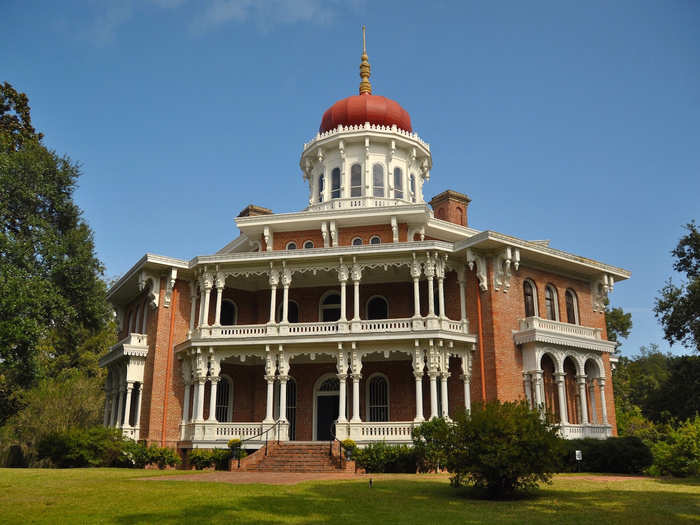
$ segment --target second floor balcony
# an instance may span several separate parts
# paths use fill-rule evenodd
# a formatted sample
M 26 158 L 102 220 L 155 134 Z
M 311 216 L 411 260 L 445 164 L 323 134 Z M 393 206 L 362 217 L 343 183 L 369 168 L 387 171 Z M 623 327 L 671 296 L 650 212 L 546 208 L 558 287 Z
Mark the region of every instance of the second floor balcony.
M 515 344 L 520 345 L 537 342 L 553 344 L 567 347 L 604 352 L 613 352 L 617 343 L 603 339 L 601 329 L 541 318 L 536 316 L 532 316 L 519 320 L 519 330 L 513 332 Z

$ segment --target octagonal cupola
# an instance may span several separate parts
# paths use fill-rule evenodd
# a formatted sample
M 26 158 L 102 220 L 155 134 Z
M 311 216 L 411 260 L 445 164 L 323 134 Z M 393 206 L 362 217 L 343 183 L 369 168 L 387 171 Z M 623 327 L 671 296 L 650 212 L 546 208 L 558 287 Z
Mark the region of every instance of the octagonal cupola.
M 432 162 L 430 147 L 413 132 L 410 115 L 398 102 L 379 95 L 373 95 L 370 80 L 370 66 L 366 51 L 365 30 L 363 26 L 363 52 L 361 57 L 359 94 L 337 101 L 324 113 L 318 133 L 312 140 L 304 145 L 300 163 L 304 179 L 310 184 L 309 210 L 319 210 L 400 205 L 424 202 L 422 189 L 423 183 L 429 179 Z

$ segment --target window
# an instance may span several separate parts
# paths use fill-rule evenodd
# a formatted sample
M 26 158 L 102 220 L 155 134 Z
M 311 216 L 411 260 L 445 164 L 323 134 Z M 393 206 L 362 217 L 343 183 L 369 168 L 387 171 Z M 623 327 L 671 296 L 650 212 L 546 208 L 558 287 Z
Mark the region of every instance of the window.
M 340 168 L 333 168 L 331 176 L 331 198 L 340 198 Z
M 456 216 L 459 224 L 462 225 L 466 225 L 466 223 L 463 209 L 460 207 L 456 207 Z
M 237 321 L 237 309 L 235 305 L 232 300 L 224 299 L 221 306 L 220 318 L 219 321 L 220 325 L 225 326 L 235 325 Z
M 384 177 L 383 166 L 379 164 L 375 164 L 373 167 L 373 195 L 376 197 L 384 197 Z
M 303 246 L 305 250 L 306 249 L 310 249 L 314 248 L 314 244 L 313 241 L 312 241 L 308 240 L 310 241 L 305 241 Z
M 545 289 L 545 302 L 547 319 L 552 320 L 558 320 L 558 313 L 557 296 L 555 288 L 551 285 L 547 285 Z
M 577 298 L 575 293 L 573 290 L 567 289 L 565 294 L 567 317 L 567 322 L 571 324 L 579 324 Z
M 334 377 L 331 377 L 323 381 L 323 383 L 319 386 L 318 391 L 321 392 L 338 392 L 340 389 L 340 383 L 338 378 Z
M 416 194 L 415 175 L 411 174 L 409 179 L 411 198 L 412 198 L 412 202 L 416 203 Z
M 381 243 L 381 241 L 380 237 L 375 235 L 370 238 L 370 244 L 373 245 L 377 245 Z
M 296 250 L 297 248 L 297 246 L 295 242 L 289 242 L 286 246 L 286 250 Z
M 298 304 L 294 301 L 288 301 L 288 315 L 287 315 L 289 323 L 299 323 L 299 309 Z M 283 304 L 281 303 L 277 306 L 276 315 L 276 322 L 279 323 L 282 321 L 283 308 Z
M 371 320 L 376 319 L 388 319 L 388 302 L 383 297 L 377 296 L 373 296 L 367 303 L 367 319 Z
M 287 382 L 287 404 L 286 415 L 289 425 L 289 440 L 295 440 L 296 416 L 297 387 L 295 379 L 290 377 Z
M 401 168 L 395 167 L 394 170 L 394 197 L 401 199 L 403 198 L 403 176 Z
M 132 396 L 131 398 L 130 415 L 128 424 L 133 427 L 135 426 L 139 426 L 140 422 L 136 420 L 141 393 L 141 382 L 135 382 L 133 386 Z
M 340 320 L 340 295 L 336 292 L 331 292 L 322 299 L 320 306 L 320 314 L 319 316 L 322 322 L 334 322 Z
M 530 280 L 526 280 L 523 285 L 525 308 L 525 316 L 528 317 L 537 316 L 537 309 L 536 288 L 534 284 Z
M 353 238 L 351 244 L 354 246 L 361 246 L 363 243 L 362 239 L 359 237 L 355 237 L 357 238 Z
M 362 172 L 360 164 L 354 164 L 351 168 L 351 197 L 357 197 L 362 196 Z
M 376 374 L 371 376 L 368 382 L 368 394 L 367 392 L 368 405 L 367 409 L 368 419 L 370 422 L 389 421 L 389 384 L 387 378 L 381 374 Z
M 318 202 L 323 202 L 324 198 L 324 184 L 325 180 L 324 175 L 322 172 L 319 177 L 318 186 Z
M 217 386 L 216 399 L 216 410 L 215 415 L 218 422 L 230 422 L 232 419 L 232 409 L 233 387 L 231 378 L 225 375 L 221 375 Z

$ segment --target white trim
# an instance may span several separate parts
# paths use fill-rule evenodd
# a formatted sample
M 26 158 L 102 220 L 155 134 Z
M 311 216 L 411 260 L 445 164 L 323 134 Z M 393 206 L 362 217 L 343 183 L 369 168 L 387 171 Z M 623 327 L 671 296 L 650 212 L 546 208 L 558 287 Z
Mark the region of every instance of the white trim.
M 533 301 L 534 311 L 532 315 L 539 318 L 540 312 L 539 314 L 538 297 L 538 290 L 536 284 L 533 279 L 529 278 L 525 278 L 523 282 L 523 287 L 522 291 L 524 304 L 525 306 L 525 310 L 523 313 L 526 317 L 530 316 L 526 310 L 527 307 L 525 303 L 525 296 L 524 291 L 525 283 L 529 283 L 531 285 L 533 294 Z
M 314 242 L 311 240 L 305 240 L 302 245 L 303 247 L 303 249 L 313 249 L 315 246 Z M 311 243 L 311 246 L 309 247 L 305 246 L 309 243 Z
M 298 247 L 295 241 L 290 241 L 286 244 L 285 249 L 286 250 L 294 250 L 298 249 Z M 295 247 L 291 248 L 292 244 Z
M 323 322 L 323 311 L 327 309 L 335 309 L 336 307 L 335 303 L 332 305 L 325 305 L 323 304 L 326 298 L 334 294 L 338 296 L 337 308 L 342 310 L 341 303 L 342 298 L 339 290 L 333 288 L 323 293 L 319 300 L 318 305 L 318 318 L 319 322 Z
M 545 318 L 549 320 L 560 321 L 560 316 L 558 298 L 558 291 L 556 287 L 551 283 L 547 283 L 544 290 L 545 294 Z M 547 294 L 547 290 L 551 290 L 550 291 L 552 295 L 552 299 L 554 317 L 553 319 L 549 317 L 549 313 L 547 310 L 547 304 L 546 300 Z
M 232 378 L 229 374 L 223 373 L 219 373 L 220 380 L 217 389 L 217 399 L 219 394 L 220 390 L 221 379 L 229 380 L 228 410 L 227 408 L 226 421 L 224 422 L 232 422 L 233 418 L 234 387 L 234 382 Z M 214 409 L 215 411 L 215 417 L 218 407 L 218 399 L 214 400 L 216 405 Z M 221 421 L 217 419 L 220 423 Z
M 381 244 L 381 237 L 377 235 L 374 235 L 370 237 L 368 245 L 377 245 Z M 375 239 L 376 239 L 380 242 L 375 243 L 371 242 Z
M 340 396 L 340 391 L 319 392 L 320 387 L 327 379 L 338 379 L 337 375 L 332 373 L 325 373 L 318 378 L 314 384 L 313 391 L 313 401 L 312 432 L 312 440 L 317 441 L 317 399 L 320 395 L 322 397 L 329 396 Z
M 374 372 L 369 376 L 365 382 L 365 421 L 370 422 L 375 422 L 370 420 L 370 386 L 371 382 L 374 377 L 383 377 L 386 382 L 387 388 L 386 396 L 387 406 L 387 418 L 386 422 L 391 421 L 390 402 L 390 394 L 391 386 L 389 379 L 387 375 L 381 372 Z M 375 421 L 378 422 L 383 422 L 381 421 Z
M 574 315 L 574 324 L 580 325 L 579 309 L 578 298 L 576 292 L 570 288 L 566 288 L 565 293 L 565 309 L 567 313 L 567 317 L 566 322 L 569 322 L 568 315 L 568 306 L 566 302 L 566 298 L 567 294 L 571 294 L 573 299 Z
M 351 246 L 363 246 L 364 244 L 363 240 L 361 237 L 357 236 L 351 239 Z M 359 241 L 360 242 L 356 244 L 355 241 Z

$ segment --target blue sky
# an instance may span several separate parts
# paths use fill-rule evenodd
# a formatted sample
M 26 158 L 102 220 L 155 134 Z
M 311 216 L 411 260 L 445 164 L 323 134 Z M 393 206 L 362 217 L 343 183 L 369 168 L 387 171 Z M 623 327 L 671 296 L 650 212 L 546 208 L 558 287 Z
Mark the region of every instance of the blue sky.
M 432 146 L 434 168 L 425 192 L 428 197 L 448 188 L 467 193 L 473 199 L 469 211 L 470 225 L 530 239 L 551 239 L 552 246 L 629 269 L 633 278 L 617 286 L 610 300 L 633 314 L 635 326 L 623 349 L 627 355 L 652 342 L 668 349 L 651 311 L 655 295 L 671 272 L 670 252 L 682 234 L 682 224 L 700 217 L 700 7 L 699 1 L 397 2 L 298 0 L 181 0 L 24 2 L 5 0 L 0 21 L 0 77 L 29 95 L 35 127 L 45 133 L 45 143 L 83 165 L 76 198 L 94 231 L 98 253 L 111 277 L 122 274 L 147 251 L 184 258 L 214 252 L 237 235 L 233 217 L 250 202 L 281 212 L 303 209 L 308 195 L 297 164 L 303 143 L 316 134 L 324 110 L 336 100 L 357 93 L 362 24 L 366 24 L 374 93 L 395 98 L 411 115 L 414 128 Z

